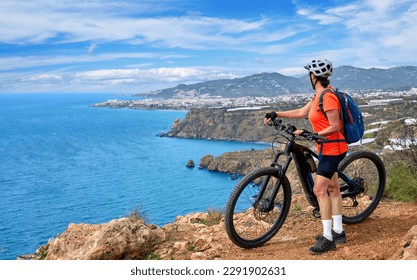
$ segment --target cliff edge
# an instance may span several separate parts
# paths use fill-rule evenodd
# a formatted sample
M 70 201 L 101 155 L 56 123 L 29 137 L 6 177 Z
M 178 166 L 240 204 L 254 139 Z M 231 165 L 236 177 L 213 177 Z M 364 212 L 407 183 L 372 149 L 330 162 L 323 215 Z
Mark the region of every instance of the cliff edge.
M 153 225 L 147 225 L 139 219 L 125 218 L 111 221 L 106 224 L 95 225 L 81 224 L 72 224 L 60 235 L 39 248 L 35 254 L 28 256 L 23 256 L 19 259 L 74 260 L 106 260 L 147 259 L 180 260 L 240 260 L 263 259 L 304 260 L 384 260 L 388 259 L 397 260 L 401 259 L 412 260 L 417 260 L 417 223 L 415 214 L 417 210 L 417 203 L 405 203 L 383 200 L 374 213 L 362 223 L 351 225 L 345 225 L 348 241 L 345 245 L 338 246 L 336 250 L 317 256 L 308 253 L 308 248 L 313 245 L 315 234 L 320 231 L 321 225 L 320 220 L 313 217 L 310 206 L 306 205 L 304 195 L 295 195 L 290 213 L 284 225 L 273 239 L 261 247 L 249 250 L 243 249 L 233 244 L 228 238 L 224 228 L 224 220 L 220 211 L 211 210 L 206 213 L 192 213 L 185 216 L 178 216 L 173 223 L 160 227 Z

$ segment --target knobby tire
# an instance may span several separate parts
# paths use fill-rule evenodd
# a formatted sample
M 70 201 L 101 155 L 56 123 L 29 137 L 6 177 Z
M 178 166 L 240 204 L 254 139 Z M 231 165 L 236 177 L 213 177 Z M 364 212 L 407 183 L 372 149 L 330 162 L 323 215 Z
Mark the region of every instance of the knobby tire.
M 386 179 L 386 174 L 384 165 L 379 156 L 371 152 L 365 151 L 358 151 L 346 156 L 339 165 L 339 170 L 349 176 L 350 178 L 361 181 L 365 190 L 359 194 L 352 196 L 346 196 L 348 190 L 342 191 L 343 215 L 343 222 L 347 224 L 352 224 L 360 222 L 370 216 L 380 202 L 384 191 Z M 342 186 L 343 182 L 339 181 Z
M 280 168 L 271 166 L 252 171 L 240 180 L 233 190 L 226 205 L 225 212 L 225 223 L 226 231 L 231 241 L 235 244 L 246 249 L 258 247 L 262 245 L 268 241 L 276 234 L 283 224 L 288 214 L 291 202 L 291 187 L 287 177 L 284 177 L 277 194 L 273 199 L 273 209 L 266 210 L 262 207 L 272 199 L 271 194 L 279 179 L 280 175 Z M 268 182 L 263 193 L 262 197 L 258 198 L 264 182 Z

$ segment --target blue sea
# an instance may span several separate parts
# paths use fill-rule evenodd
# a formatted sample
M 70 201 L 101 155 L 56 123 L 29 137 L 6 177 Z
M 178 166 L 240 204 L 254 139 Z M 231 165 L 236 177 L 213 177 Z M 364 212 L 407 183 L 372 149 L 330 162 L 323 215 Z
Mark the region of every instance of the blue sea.
M 161 132 L 168 132 L 175 118 L 184 119 L 186 111 L 114 109 L 91 107 L 91 104 L 109 99 L 129 99 L 133 97 L 104 94 L 0 94 L 0 260 L 15 259 L 19 255 L 34 253 L 38 247 L 65 230 L 70 223 L 105 223 L 111 220 L 126 216 L 137 210 L 147 218 L 147 222 L 161 226 L 173 222 L 176 216 L 209 209 L 222 209 L 236 181 L 230 180 L 230 175 L 196 168 L 186 168 L 186 162 L 191 159 L 198 165 L 201 157 L 208 154 L 216 156 L 229 151 L 266 148 L 262 144 L 227 141 L 214 141 L 161 137 L 155 136 Z

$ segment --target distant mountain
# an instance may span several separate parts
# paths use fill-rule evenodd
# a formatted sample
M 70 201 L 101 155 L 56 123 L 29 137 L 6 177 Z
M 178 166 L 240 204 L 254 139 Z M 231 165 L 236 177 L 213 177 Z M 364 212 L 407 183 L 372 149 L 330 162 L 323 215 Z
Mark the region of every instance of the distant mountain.
M 335 69 L 334 74 L 331 80 L 333 84 L 340 88 L 348 90 L 361 90 L 365 91 L 376 90 L 406 90 L 417 86 L 417 67 L 413 66 L 403 66 L 386 69 L 372 68 L 369 69 L 357 68 L 349 66 L 343 66 Z
M 284 75 L 277 73 L 262 73 L 240 78 L 215 80 L 188 85 L 182 84 L 175 87 L 141 94 L 138 96 L 152 96 L 162 98 L 171 98 L 211 96 L 233 97 L 250 96 L 272 96 L 310 92 L 312 89 L 307 75 L 299 78 Z M 333 75 L 330 82 L 333 86 L 346 91 L 373 91 L 382 90 L 387 91 L 406 90 L 412 87 L 417 87 L 417 66 L 404 66 L 387 69 L 369 68 L 371 69 L 358 68 L 350 66 L 342 66 L 334 69 Z

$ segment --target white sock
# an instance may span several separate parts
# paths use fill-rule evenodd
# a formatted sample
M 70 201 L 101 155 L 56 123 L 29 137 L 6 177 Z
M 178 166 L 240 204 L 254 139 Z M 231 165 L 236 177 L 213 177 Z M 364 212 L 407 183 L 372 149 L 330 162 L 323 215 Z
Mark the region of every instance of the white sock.
M 342 215 L 334 215 L 332 216 L 333 220 L 333 230 L 337 233 L 339 234 L 343 232 L 343 226 L 342 219 Z
M 322 220 L 323 228 L 323 236 L 329 240 L 332 241 L 333 239 L 331 232 L 332 228 L 332 220 Z

